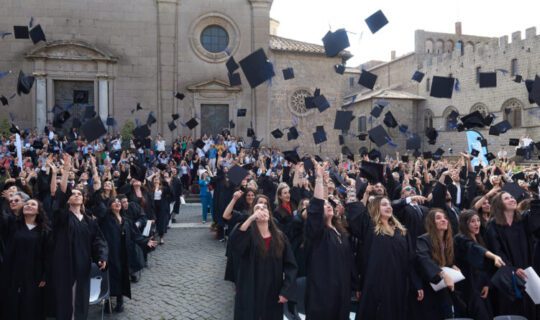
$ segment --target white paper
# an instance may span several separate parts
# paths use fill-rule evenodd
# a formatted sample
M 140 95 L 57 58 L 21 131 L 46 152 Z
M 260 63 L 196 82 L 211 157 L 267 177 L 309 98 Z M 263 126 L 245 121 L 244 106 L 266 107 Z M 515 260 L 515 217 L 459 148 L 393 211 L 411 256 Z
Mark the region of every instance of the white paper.
M 525 290 L 536 305 L 540 304 L 540 278 L 537 273 L 536 273 L 532 267 L 528 267 L 528 268 L 524 270 L 527 277 L 527 280 L 525 284 Z
M 465 279 L 464 275 L 461 272 L 451 268 L 446 267 L 442 267 L 442 270 L 453 279 L 454 283 L 456 283 Z M 432 287 L 434 291 L 439 291 L 447 286 L 444 282 L 444 279 L 435 285 L 431 283 L 430 284 Z
M 148 237 L 150 234 L 150 233 L 152 222 L 148 220 L 142 234 L 144 237 Z

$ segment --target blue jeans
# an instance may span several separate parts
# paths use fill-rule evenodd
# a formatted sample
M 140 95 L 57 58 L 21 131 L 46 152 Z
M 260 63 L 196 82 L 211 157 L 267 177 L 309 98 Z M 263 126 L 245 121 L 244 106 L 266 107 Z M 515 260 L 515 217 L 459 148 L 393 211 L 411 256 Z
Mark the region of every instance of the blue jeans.
M 208 210 L 212 216 L 213 210 L 212 197 L 211 193 L 206 194 L 208 195 L 204 195 L 200 197 L 202 208 L 202 219 L 203 221 L 207 221 L 207 218 Z

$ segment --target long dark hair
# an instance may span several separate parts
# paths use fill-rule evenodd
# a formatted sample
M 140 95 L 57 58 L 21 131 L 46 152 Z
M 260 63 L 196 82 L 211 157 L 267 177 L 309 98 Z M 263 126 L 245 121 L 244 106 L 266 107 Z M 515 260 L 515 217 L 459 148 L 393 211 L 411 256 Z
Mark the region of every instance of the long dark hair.
M 461 212 L 459 216 L 459 233 L 466 237 L 466 238 L 471 239 L 469 228 L 469 224 L 473 217 L 477 215 L 481 222 L 483 220 L 482 219 L 479 213 L 471 209 L 469 209 Z M 480 233 L 476 236 L 476 241 L 481 245 L 485 247 L 485 244 L 482 237 Z
M 438 208 L 434 208 L 429 211 L 425 221 L 425 227 L 428 235 L 431 241 L 432 245 L 431 255 L 434 261 L 440 266 L 449 266 L 453 264 L 454 258 L 453 237 L 452 233 L 452 229 L 449 221 L 448 216 L 444 210 Z M 444 234 L 443 239 L 443 243 L 439 242 L 435 220 L 436 213 L 442 213 L 448 221 L 448 227 Z
M 266 250 L 265 242 L 260 233 L 258 229 L 255 221 L 253 221 L 250 228 L 250 232 L 251 236 L 254 241 L 258 252 L 260 256 L 264 257 L 269 254 L 273 257 L 277 258 L 281 258 L 285 245 L 285 236 L 279 229 L 275 223 L 270 205 L 270 200 L 267 196 L 263 195 L 257 195 L 254 200 L 253 204 L 249 210 L 249 214 L 252 215 L 254 211 L 255 203 L 256 205 L 259 199 L 266 199 L 267 203 L 267 207 L 269 214 L 269 222 L 268 220 L 269 230 L 272 238 L 270 244 L 269 250 Z
M 492 219 L 494 219 L 496 224 L 501 225 L 508 225 L 506 219 L 504 212 L 505 210 L 505 206 L 502 198 L 504 194 L 510 194 L 506 192 L 500 192 L 494 196 L 490 202 L 491 206 L 490 210 Z M 513 222 L 518 221 L 522 218 L 517 209 L 514 211 Z
M 43 206 L 42 202 L 36 199 L 32 198 L 28 200 L 25 203 L 29 201 L 34 201 L 37 203 L 38 207 L 38 213 L 36 216 L 36 227 L 39 228 L 40 232 L 46 232 L 50 231 L 50 226 L 48 216 Z M 19 211 L 17 218 L 18 219 L 20 219 L 21 223 L 25 223 L 23 211 L 24 207 L 24 204 Z

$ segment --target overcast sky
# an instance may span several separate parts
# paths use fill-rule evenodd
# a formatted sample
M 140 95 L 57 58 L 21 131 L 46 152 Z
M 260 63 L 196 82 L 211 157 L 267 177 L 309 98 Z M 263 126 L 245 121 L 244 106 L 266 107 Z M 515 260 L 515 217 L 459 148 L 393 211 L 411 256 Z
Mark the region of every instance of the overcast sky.
M 520 30 L 525 38 L 525 29 L 534 26 L 540 31 L 540 0 L 516 0 L 500 2 L 481 0 L 456 0 L 452 1 L 430 0 L 377 0 L 370 1 L 348 0 L 274 0 L 271 13 L 271 17 L 279 21 L 280 25 L 278 32 L 279 36 L 320 44 L 322 38 L 330 28 L 334 30 L 342 28 L 348 29 L 351 46 L 348 50 L 355 56 L 348 62 L 348 66 L 356 66 L 370 59 L 388 61 L 392 50 L 396 50 L 398 56 L 414 51 L 414 31 L 420 29 L 437 32 L 453 33 L 455 21 L 461 21 L 463 34 L 499 37 Z M 364 19 L 379 9 L 383 11 L 389 21 L 385 27 L 375 34 L 371 34 L 365 23 Z

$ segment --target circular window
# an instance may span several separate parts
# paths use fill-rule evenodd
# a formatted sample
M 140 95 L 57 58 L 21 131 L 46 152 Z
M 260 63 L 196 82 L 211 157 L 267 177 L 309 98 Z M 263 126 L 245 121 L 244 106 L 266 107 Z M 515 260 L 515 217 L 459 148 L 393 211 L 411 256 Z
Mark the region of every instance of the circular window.
M 222 52 L 226 50 L 229 44 L 229 36 L 226 30 L 220 26 L 216 25 L 210 25 L 203 30 L 201 34 L 201 38 L 200 40 L 203 47 L 208 51 L 212 53 L 217 53 Z
M 305 102 L 305 98 L 310 96 L 312 95 L 309 91 L 304 89 L 300 89 L 300 90 L 295 91 L 292 95 L 290 99 L 289 107 L 292 113 L 298 116 L 305 116 L 311 113 L 313 109 L 307 109 L 306 106 Z

